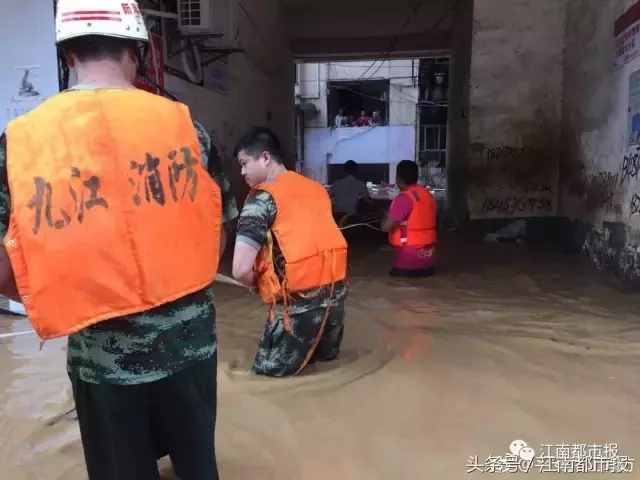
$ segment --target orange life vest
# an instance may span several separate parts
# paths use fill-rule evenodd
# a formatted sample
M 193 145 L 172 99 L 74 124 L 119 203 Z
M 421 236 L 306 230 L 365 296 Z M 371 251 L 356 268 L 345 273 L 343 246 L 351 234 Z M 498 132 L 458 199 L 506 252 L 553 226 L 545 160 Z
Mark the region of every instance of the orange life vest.
M 139 90 L 106 90 L 66 91 L 50 99 L 33 111 L 11 122 L 7 129 L 7 162 L 11 201 L 10 227 L 4 241 L 10 258 L 18 289 L 30 319 L 40 337 L 46 339 L 69 334 L 108 319 L 144 311 L 202 289 L 214 281 L 218 265 L 221 218 L 221 196 L 219 188 L 202 166 L 200 149 L 188 107 Z
M 431 193 L 424 187 L 417 185 L 413 185 L 400 194 L 410 198 L 413 205 L 411 213 L 408 219 L 400 225 L 396 225 L 389 233 L 389 242 L 393 247 L 408 246 L 423 246 L 435 244 L 437 240 L 436 227 L 436 217 L 437 207 L 436 202 Z
M 273 262 L 273 247 L 271 241 L 261 249 L 255 264 L 258 290 L 264 302 L 272 304 L 281 300 L 287 301 L 287 294 L 332 284 L 345 278 L 347 267 L 347 243 L 333 218 L 330 198 L 324 187 L 319 183 L 291 171 L 287 171 L 279 175 L 273 182 L 260 184 L 254 188 L 269 192 L 275 201 L 277 213 L 274 223 L 271 228 L 285 261 L 285 274 L 283 283 L 277 276 Z

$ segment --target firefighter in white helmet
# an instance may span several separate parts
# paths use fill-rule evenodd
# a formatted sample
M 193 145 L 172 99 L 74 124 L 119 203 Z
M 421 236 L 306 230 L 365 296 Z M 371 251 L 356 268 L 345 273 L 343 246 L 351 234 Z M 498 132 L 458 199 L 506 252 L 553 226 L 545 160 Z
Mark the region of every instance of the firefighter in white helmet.
M 90 480 L 158 479 L 157 458 L 169 454 L 177 476 L 184 480 L 217 478 L 214 444 L 216 409 L 216 357 L 215 312 L 211 288 L 225 244 L 222 223 L 237 214 L 234 204 L 221 202 L 230 185 L 220 174 L 214 180 L 204 167 L 212 143 L 201 125 L 194 123 L 186 106 L 134 88 L 141 44 L 149 39 L 139 4 L 132 0 L 58 0 L 56 28 L 57 43 L 69 68 L 74 69 L 78 84 L 47 100 L 29 113 L 10 122 L 0 144 L 0 233 L 5 238 L 0 253 L 0 292 L 22 302 L 35 329 L 42 339 L 68 336 L 68 365 Z

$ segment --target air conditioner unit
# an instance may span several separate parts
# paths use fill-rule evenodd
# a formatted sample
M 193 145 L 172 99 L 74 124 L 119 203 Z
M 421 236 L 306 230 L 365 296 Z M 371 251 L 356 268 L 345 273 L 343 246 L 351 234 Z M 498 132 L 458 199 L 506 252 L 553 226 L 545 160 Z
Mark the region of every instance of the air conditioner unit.
M 226 43 L 232 44 L 235 33 L 235 5 L 237 0 L 178 0 L 178 28 L 183 35 L 214 35 L 218 36 Z

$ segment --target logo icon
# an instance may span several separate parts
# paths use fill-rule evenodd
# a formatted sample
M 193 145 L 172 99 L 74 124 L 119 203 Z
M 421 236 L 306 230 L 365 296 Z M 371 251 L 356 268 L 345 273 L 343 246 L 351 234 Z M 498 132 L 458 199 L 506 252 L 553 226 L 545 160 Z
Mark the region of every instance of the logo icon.
M 509 449 L 512 454 L 517 456 L 521 458 L 522 460 L 529 461 L 533 460 L 535 456 L 535 452 L 533 448 L 529 447 L 527 443 L 523 440 L 515 440 L 510 443 Z

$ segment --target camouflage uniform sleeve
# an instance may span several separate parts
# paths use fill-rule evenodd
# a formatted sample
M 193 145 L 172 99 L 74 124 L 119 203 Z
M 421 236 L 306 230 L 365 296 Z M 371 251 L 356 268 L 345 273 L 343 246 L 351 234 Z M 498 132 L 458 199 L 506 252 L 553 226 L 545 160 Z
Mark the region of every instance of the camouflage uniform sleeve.
M 6 157 L 7 151 L 5 134 L 3 133 L 0 139 L 0 238 L 4 236 L 8 230 L 10 213 L 10 198 L 8 182 L 8 178 Z
M 200 122 L 194 121 L 194 127 L 197 133 L 198 139 L 200 146 L 203 164 L 211 176 L 218 184 L 221 190 L 223 206 L 223 222 L 226 223 L 231 221 L 238 217 L 238 210 L 236 200 L 231 187 L 231 184 L 223 168 L 216 146 L 212 143 L 211 138 L 204 127 Z
M 271 194 L 265 191 L 259 190 L 250 193 L 245 202 L 239 217 L 237 229 L 237 241 L 246 243 L 260 249 L 266 241 L 267 234 L 274 222 L 277 210 L 275 203 Z

